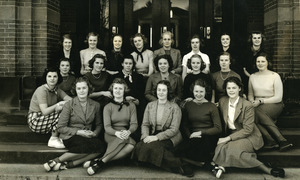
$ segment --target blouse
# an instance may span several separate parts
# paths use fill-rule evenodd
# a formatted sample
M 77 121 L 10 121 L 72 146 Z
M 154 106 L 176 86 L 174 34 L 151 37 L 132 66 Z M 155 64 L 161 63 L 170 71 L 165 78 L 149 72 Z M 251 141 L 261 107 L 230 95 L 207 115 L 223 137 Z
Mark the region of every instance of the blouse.
M 136 63 L 136 71 L 141 74 L 147 74 L 149 70 L 149 67 L 150 61 L 153 61 L 153 52 L 150 50 L 146 49 L 146 50 L 142 52 L 143 59 L 143 63 L 141 58 L 136 52 L 132 52 L 131 54 L 133 57 Z

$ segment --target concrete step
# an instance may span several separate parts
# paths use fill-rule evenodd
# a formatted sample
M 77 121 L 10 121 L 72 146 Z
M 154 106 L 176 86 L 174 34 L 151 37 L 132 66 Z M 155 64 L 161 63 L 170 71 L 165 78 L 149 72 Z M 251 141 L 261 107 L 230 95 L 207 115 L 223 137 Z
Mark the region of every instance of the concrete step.
M 277 126 L 281 128 L 300 128 L 300 115 L 298 114 L 295 114 L 291 115 L 287 115 L 281 116 L 279 117 L 277 122 Z
M 282 167 L 299 167 L 300 169 L 300 148 L 298 147 L 294 147 L 290 150 L 285 152 L 279 152 L 278 150 L 266 151 L 261 150 L 258 152 L 257 153 L 258 159 L 263 162 L 267 162 L 272 164 L 273 166 Z

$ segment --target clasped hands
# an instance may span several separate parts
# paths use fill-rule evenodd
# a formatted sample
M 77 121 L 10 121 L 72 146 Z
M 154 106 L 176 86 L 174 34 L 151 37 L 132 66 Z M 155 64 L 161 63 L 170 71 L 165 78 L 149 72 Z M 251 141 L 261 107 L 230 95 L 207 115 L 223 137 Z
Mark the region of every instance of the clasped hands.
M 228 137 L 220 138 L 219 139 L 217 143 L 217 145 L 221 144 L 222 143 L 226 143 L 230 141 L 231 141 L 231 137 L 230 136 L 226 136 Z
M 119 131 L 116 131 L 115 134 L 119 139 L 124 140 L 128 139 L 131 133 L 129 130 L 123 130 Z
M 201 131 L 196 131 L 198 132 L 194 132 L 190 135 L 190 139 L 193 138 L 201 138 L 202 136 L 201 137 L 202 133 Z
M 156 141 L 158 141 L 158 137 L 156 136 L 148 136 L 142 140 L 144 141 L 142 142 L 146 143 L 150 143 Z
M 96 137 L 96 133 L 92 132 L 94 131 L 88 130 L 79 130 L 76 132 L 76 136 L 77 135 L 88 138 Z

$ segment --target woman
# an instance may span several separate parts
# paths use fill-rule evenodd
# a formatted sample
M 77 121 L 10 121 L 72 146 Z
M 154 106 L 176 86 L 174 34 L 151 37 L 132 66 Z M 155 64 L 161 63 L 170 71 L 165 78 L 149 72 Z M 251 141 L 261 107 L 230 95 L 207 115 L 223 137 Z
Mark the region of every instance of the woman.
M 178 102 L 181 100 L 182 94 L 182 81 L 180 77 L 170 72 L 173 66 L 173 62 L 170 55 L 162 55 L 161 56 L 157 56 L 154 61 L 155 66 L 158 71 L 157 73 L 151 75 L 147 81 L 146 87 L 145 90 L 145 96 L 147 101 L 149 102 L 157 100 L 157 98 L 155 95 L 155 88 L 160 80 L 167 80 L 169 81 L 171 85 L 171 89 L 169 93 L 172 98 L 171 102 Z
M 91 162 L 87 162 L 86 165 L 92 165 L 87 170 L 88 174 L 91 175 L 95 174 L 98 171 L 106 164 L 111 161 L 123 158 L 129 155 L 132 151 L 136 142 L 130 136 L 137 128 L 137 118 L 135 105 L 131 102 L 127 102 L 124 95 L 128 88 L 125 81 L 122 79 L 116 78 L 110 87 L 110 91 L 111 91 L 113 95 L 113 101 L 106 105 L 103 112 L 105 133 L 104 136 L 105 140 L 108 144 L 107 150 L 102 158 L 96 161 Z
M 190 89 L 193 93 L 193 100 L 186 103 L 183 108 L 182 127 L 182 131 L 184 140 L 178 147 L 176 154 L 183 158 L 186 158 L 194 161 L 198 161 L 205 162 L 205 164 L 210 164 L 212 158 L 211 154 L 214 150 L 217 144 L 217 141 L 222 131 L 222 127 L 218 109 L 215 105 L 207 100 L 207 94 L 210 90 L 210 86 L 203 79 L 198 79 L 192 84 Z
M 192 70 L 187 67 L 187 62 L 193 54 L 199 54 L 202 58 L 205 63 L 206 67 L 203 71 L 203 73 L 208 74 L 210 71 L 210 61 L 208 55 L 201 52 L 200 49 L 200 37 L 197 35 L 195 35 L 190 39 L 192 51 L 184 56 L 182 62 L 183 69 L 182 76 L 182 80 L 184 80 L 187 75 L 188 74 L 192 73 Z
M 89 72 L 84 75 L 90 82 L 94 88 L 94 92 L 89 95 L 89 97 L 99 102 L 102 108 L 109 102 L 112 97 L 111 93 L 108 89 L 111 82 L 111 75 L 105 71 L 102 70 L 105 68 L 106 63 L 106 59 L 105 55 L 97 54 L 93 56 L 93 57 L 89 62 L 89 68 L 91 68 L 91 72 Z
M 189 100 L 193 99 L 193 91 L 190 90 L 191 85 L 198 79 L 201 79 L 205 81 L 207 85 L 212 86 L 212 79 L 210 75 L 202 72 L 205 68 L 206 66 L 201 56 L 197 54 L 194 54 L 194 56 L 193 54 L 189 60 L 188 58 L 187 67 L 192 70 L 192 73 L 188 74 L 185 78 L 184 80 L 183 91 L 183 97 L 185 100 Z M 209 90 L 211 91 L 206 91 L 206 96 L 210 101 L 214 102 L 214 90 Z
M 137 72 L 147 78 L 148 77 L 154 72 L 153 65 L 153 52 L 145 47 L 146 43 L 147 45 L 147 40 L 145 36 L 143 34 L 139 33 L 136 33 L 131 39 L 131 43 L 134 49 L 134 52 L 131 53 L 136 63 L 136 65 L 135 67 Z
M 66 93 L 56 86 L 63 80 L 57 68 L 49 68 L 44 71 L 42 78 L 45 83 L 36 89 L 31 99 L 27 119 L 29 127 L 33 132 L 41 134 L 46 134 L 52 132 L 52 134 L 48 142 L 48 147 L 61 148 L 65 148 L 62 142 L 58 137 L 58 133 L 56 129 L 57 129 L 58 118 L 63 106 L 66 101 L 72 99 Z
M 169 171 L 176 172 L 189 177 L 193 176 L 193 172 L 190 171 L 183 166 L 183 164 L 179 158 L 175 157 L 173 153 L 175 148 L 180 142 L 182 138 L 179 128 L 181 120 L 181 111 L 177 104 L 170 101 L 170 85 L 169 81 L 163 80 L 158 82 L 157 87 L 155 93 L 158 99 L 148 104 L 145 110 L 142 126 L 142 133 L 141 140 L 136 146 L 132 154 L 132 159 L 136 160 L 140 162 L 149 163 L 162 168 Z
M 100 104 L 88 98 L 88 94 L 92 93 L 92 87 L 89 83 L 87 79 L 80 77 L 75 83 L 72 90 L 76 96 L 76 97 L 69 101 L 65 104 L 62 112 L 60 115 L 58 124 L 57 129 L 64 144 L 68 151 L 62 155 L 44 164 L 44 167 L 48 172 L 52 170 L 62 170 L 75 167 L 86 161 L 94 158 L 104 153 L 106 146 L 104 142 L 103 142 L 97 137 L 102 129 L 103 124 L 102 119 L 102 112 L 99 113 L 100 109 Z
M 256 126 L 254 120 L 255 118 L 254 109 L 251 103 L 243 98 L 243 85 L 240 80 L 236 77 L 230 77 L 224 81 L 224 89 L 226 90 L 227 96 L 220 99 L 219 103 L 220 111 L 222 117 L 224 121 L 225 126 L 224 133 L 224 137 L 219 138 L 213 159 L 213 164 L 217 164 L 215 169 L 217 178 L 220 178 L 223 172 L 225 172 L 225 167 L 252 168 L 256 167 L 266 173 L 275 176 L 284 177 L 285 173 L 283 169 L 275 168 L 272 169 L 267 167 L 261 162 L 257 160 L 256 156 L 255 151 L 259 149 L 263 146 L 263 140 L 260 132 Z
M 66 58 L 61 58 L 63 59 L 60 59 L 59 67 L 60 73 L 62 77 L 63 81 L 57 86 L 62 90 L 68 95 L 71 97 L 72 97 L 71 88 L 72 90 L 73 83 L 74 83 L 76 79 L 74 75 L 70 73 L 70 59 Z
M 181 75 L 182 71 L 181 54 L 179 50 L 172 48 L 172 45 L 174 45 L 173 33 L 169 32 L 171 31 L 167 31 L 162 33 L 159 43 L 159 44 L 163 47 L 159 49 L 154 51 L 153 57 L 155 60 L 155 57 L 166 54 L 171 56 L 172 58 L 173 63 L 173 67 L 171 71 L 171 73 Z
M 224 89 L 223 88 L 224 81 L 228 78 L 233 76 L 239 78 L 241 81 L 241 78 L 239 74 L 232 70 L 230 68 L 232 61 L 231 54 L 227 52 L 222 52 L 219 56 L 219 63 L 221 70 L 212 74 L 213 84 L 213 86 L 215 90 L 215 102 L 218 102 L 221 97 L 226 96 L 226 93 Z
M 112 50 L 108 53 L 107 54 L 107 58 L 108 60 L 106 66 L 106 71 L 111 74 L 116 74 L 120 71 L 122 70 L 122 62 L 124 58 L 123 52 L 122 51 L 122 47 L 123 39 L 121 35 L 117 34 L 115 34 L 112 41 L 113 43 L 113 50 Z
M 99 35 L 93 32 L 90 32 L 87 36 L 86 40 L 88 43 L 88 48 L 80 51 L 81 67 L 80 71 L 81 75 L 87 74 L 86 73 L 91 71 L 92 69 L 90 68 L 88 63 L 90 59 L 92 59 L 95 54 L 100 54 L 104 56 L 106 56 L 105 52 L 104 51 L 97 48 L 98 41 L 98 37 Z
M 293 145 L 285 139 L 276 125 L 276 118 L 279 116 L 283 109 L 282 97 L 283 95 L 283 85 L 280 76 L 275 72 L 269 70 L 268 66 L 270 63 L 266 53 L 259 53 L 256 60 L 256 64 L 259 71 L 251 75 L 249 79 L 249 89 L 248 98 L 250 102 L 252 102 L 255 109 L 256 118 L 259 130 L 260 130 L 264 138 L 265 144 L 264 148 L 270 149 L 279 147 L 280 151 L 284 151 L 290 149 Z
M 71 35 L 69 34 L 64 34 L 59 44 L 61 46 L 57 52 L 52 55 L 54 55 L 53 60 L 55 60 L 50 63 L 50 67 L 59 67 L 60 63 L 59 60 L 63 58 L 68 58 L 70 62 L 70 73 L 74 74 L 77 78 L 80 74 L 80 64 L 79 55 L 78 51 L 73 48 L 73 44 L 72 42 Z

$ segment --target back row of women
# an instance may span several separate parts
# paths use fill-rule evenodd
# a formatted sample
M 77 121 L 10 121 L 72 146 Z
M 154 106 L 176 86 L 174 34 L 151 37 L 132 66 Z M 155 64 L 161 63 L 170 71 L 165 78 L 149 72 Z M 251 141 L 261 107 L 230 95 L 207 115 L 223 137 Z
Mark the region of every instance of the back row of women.
M 45 84 L 39 87 L 34 94 L 31 101 L 28 118 L 29 127 L 36 133 L 52 133 L 47 146 L 58 148 L 66 148 L 70 151 L 44 164 L 46 171 L 64 169 L 74 167 L 84 163 L 84 167 L 88 167 L 87 172 L 91 175 L 95 173 L 109 162 L 131 154 L 131 158 L 140 162 L 147 162 L 163 168 L 167 170 L 189 176 L 193 176 L 193 171 L 190 165 L 191 161 L 198 161 L 205 162 L 205 167 L 211 170 L 219 177 L 225 171 L 225 167 L 238 167 L 243 168 L 258 167 L 266 173 L 282 177 L 285 170 L 277 168 L 271 169 L 256 159 L 255 151 L 261 148 L 265 143 L 265 148 L 278 148 L 282 151 L 287 150 L 293 145 L 282 136 L 275 123 L 276 118 L 282 110 L 282 83 L 278 74 L 268 69 L 269 60 L 266 54 L 261 52 L 257 54 L 256 63 L 258 71 L 250 75 L 248 97 L 248 101 L 244 99 L 243 88 L 239 74 L 234 72 L 229 68 L 232 61 L 230 53 L 224 51 L 219 57 L 221 70 L 210 75 L 209 70 L 210 64 L 208 56 L 200 52 L 200 37 L 194 36 L 191 40 L 192 52 L 184 56 L 181 64 L 174 57 L 180 57 L 180 51 L 171 48 L 172 36 L 169 31 L 162 35 L 163 48 L 154 52 L 154 62 L 149 57 L 153 56 L 151 50 L 145 50 L 143 37 L 140 33 L 133 37 L 133 41 L 137 50 L 130 55 L 113 52 L 111 57 L 89 48 L 81 51 L 81 57 L 92 58 L 86 62 L 82 60 L 81 72 L 85 76 L 76 80 L 70 73 L 71 59 L 62 58 L 59 64 L 60 72 L 50 68 L 45 71 L 44 76 Z M 122 41 L 121 36 L 114 36 L 114 47 L 121 47 Z M 74 83 L 72 91 L 77 95 L 73 99 L 65 93 L 62 89 L 68 92 Z M 104 139 L 108 146 L 98 137 L 104 122 Z M 109 68 L 112 62 L 120 63 L 121 69 L 113 69 Z M 149 63 L 138 71 L 138 63 L 142 64 Z M 181 72 L 183 66 L 183 76 L 176 75 Z M 137 139 L 142 139 L 139 143 L 135 145 Z M 150 71 L 157 71 L 153 75 Z M 244 73 L 248 69 L 244 67 Z M 181 110 L 177 104 L 181 104 Z

